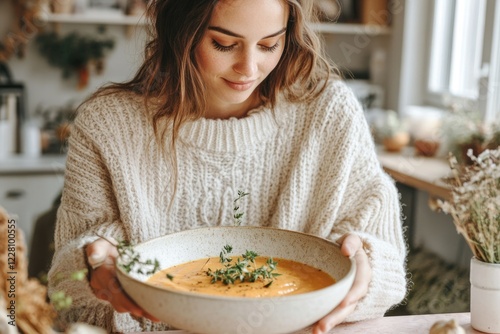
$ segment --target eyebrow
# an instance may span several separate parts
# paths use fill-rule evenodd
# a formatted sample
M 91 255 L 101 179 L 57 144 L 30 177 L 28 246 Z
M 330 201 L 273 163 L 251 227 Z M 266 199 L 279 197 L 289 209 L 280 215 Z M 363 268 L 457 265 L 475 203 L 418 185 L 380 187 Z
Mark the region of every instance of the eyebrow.
M 209 26 L 208 29 L 211 30 L 219 32 L 224 34 L 227 35 L 238 38 L 244 38 L 244 36 L 240 35 L 223 28 L 215 26 Z M 265 39 L 277 36 L 283 34 L 288 29 L 284 28 L 277 32 L 270 35 L 266 36 L 260 39 Z

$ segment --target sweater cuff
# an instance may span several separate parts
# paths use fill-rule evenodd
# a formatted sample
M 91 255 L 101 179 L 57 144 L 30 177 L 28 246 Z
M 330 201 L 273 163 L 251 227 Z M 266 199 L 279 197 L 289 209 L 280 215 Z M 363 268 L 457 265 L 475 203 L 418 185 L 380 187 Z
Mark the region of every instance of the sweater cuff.
M 406 251 L 398 249 L 385 241 L 365 233 L 356 233 L 362 240 L 372 268 L 372 279 L 366 296 L 360 300 L 354 312 L 346 318 L 345 322 L 351 322 L 381 317 L 390 309 L 400 303 L 406 295 L 407 287 L 405 264 Z

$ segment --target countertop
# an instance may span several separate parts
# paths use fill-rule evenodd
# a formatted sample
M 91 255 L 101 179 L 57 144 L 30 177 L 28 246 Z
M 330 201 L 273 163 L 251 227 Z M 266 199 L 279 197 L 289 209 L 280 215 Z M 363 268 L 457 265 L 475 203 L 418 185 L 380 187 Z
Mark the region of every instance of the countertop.
M 329 333 L 332 334 L 344 333 L 357 334 L 407 334 L 428 334 L 431 327 L 435 322 L 441 320 L 448 321 L 454 319 L 458 324 L 464 328 L 467 334 L 479 334 L 483 333 L 473 329 L 470 324 L 470 313 L 449 313 L 447 314 L 413 315 L 409 316 L 396 316 L 386 317 L 354 323 L 343 324 L 332 329 Z M 175 330 L 177 331 L 170 331 L 156 332 L 153 334 L 189 334 L 185 331 Z M 311 329 L 306 329 L 293 334 L 307 334 L 311 333 Z M 130 334 L 141 334 L 139 333 L 127 333 Z
M 377 152 L 378 158 L 382 166 L 387 173 L 398 182 L 402 183 L 414 188 L 428 192 L 432 196 L 448 199 L 452 196 L 449 188 L 442 179 L 451 175 L 451 170 L 449 165 L 445 158 L 415 156 L 413 147 L 408 147 L 400 152 L 390 152 L 384 151 L 382 147 L 378 147 Z
M 9 157 L 0 157 L 0 175 L 12 175 L 35 174 L 63 174 L 65 169 L 66 155 L 57 155 L 43 155 L 39 157 L 32 157 L 20 155 L 17 155 Z

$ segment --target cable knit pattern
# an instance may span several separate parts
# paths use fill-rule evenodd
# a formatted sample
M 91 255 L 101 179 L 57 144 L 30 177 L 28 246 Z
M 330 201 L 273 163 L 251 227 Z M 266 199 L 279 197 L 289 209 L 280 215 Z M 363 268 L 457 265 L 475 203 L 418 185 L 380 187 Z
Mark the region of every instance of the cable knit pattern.
M 335 81 L 312 103 L 293 104 L 281 100 L 273 111 L 263 106 L 253 111 L 246 118 L 223 120 L 198 119 L 183 126 L 177 144 L 178 173 L 177 189 L 172 203 L 174 175 L 170 163 L 166 161 L 152 138 L 152 129 L 139 98 L 123 93 L 97 98 L 85 104 L 76 119 L 70 140 L 65 183 L 56 232 L 56 252 L 49 276 L 51 291 L 62 290 L 73 298 L 72 308 L 60 314 L 65 322 L 83 321 L 117 332 L 167 329 L 168 326 L 114 312 L 108 303 L 94 297 L 87 281 L 76 282 L 54 278 L 85 267 L 83 246 L 97 238 L 97 234 L 127 239 L 135 243 L 178 231 L 206 226 L 232 225 L 232 202 L 239 188 L 251 194 L 240 203 L 247 217 L 243 224 L 269 226 L 306 232 L 334 240 L 348 232 L 355 232 L 361 237 L 369 254 L 373 275 L 368 294 L 358 305 L 355 311 L 347 320 L 354 321 L 382 316 L 386 310 L 403 299 L 406 289 L 404 261 L 406 251 L 402 233 L 398 195 L 393 183 L 380 167 L 362 110 L 350 90 L 340 81 Z

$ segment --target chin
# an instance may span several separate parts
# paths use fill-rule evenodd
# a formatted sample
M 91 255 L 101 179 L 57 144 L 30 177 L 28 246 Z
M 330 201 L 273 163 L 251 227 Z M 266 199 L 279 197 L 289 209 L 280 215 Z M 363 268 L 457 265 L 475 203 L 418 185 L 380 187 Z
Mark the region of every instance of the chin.
M 246 93 L 235 93 L 226 95 L 223 97 L 221 97 L 221 100 L 227 102 L 225 103 L 234 104 L 240 104 L 244 103 L 249 100 L 252 96 L 253 91 L 249 93 L 245 92 Z

